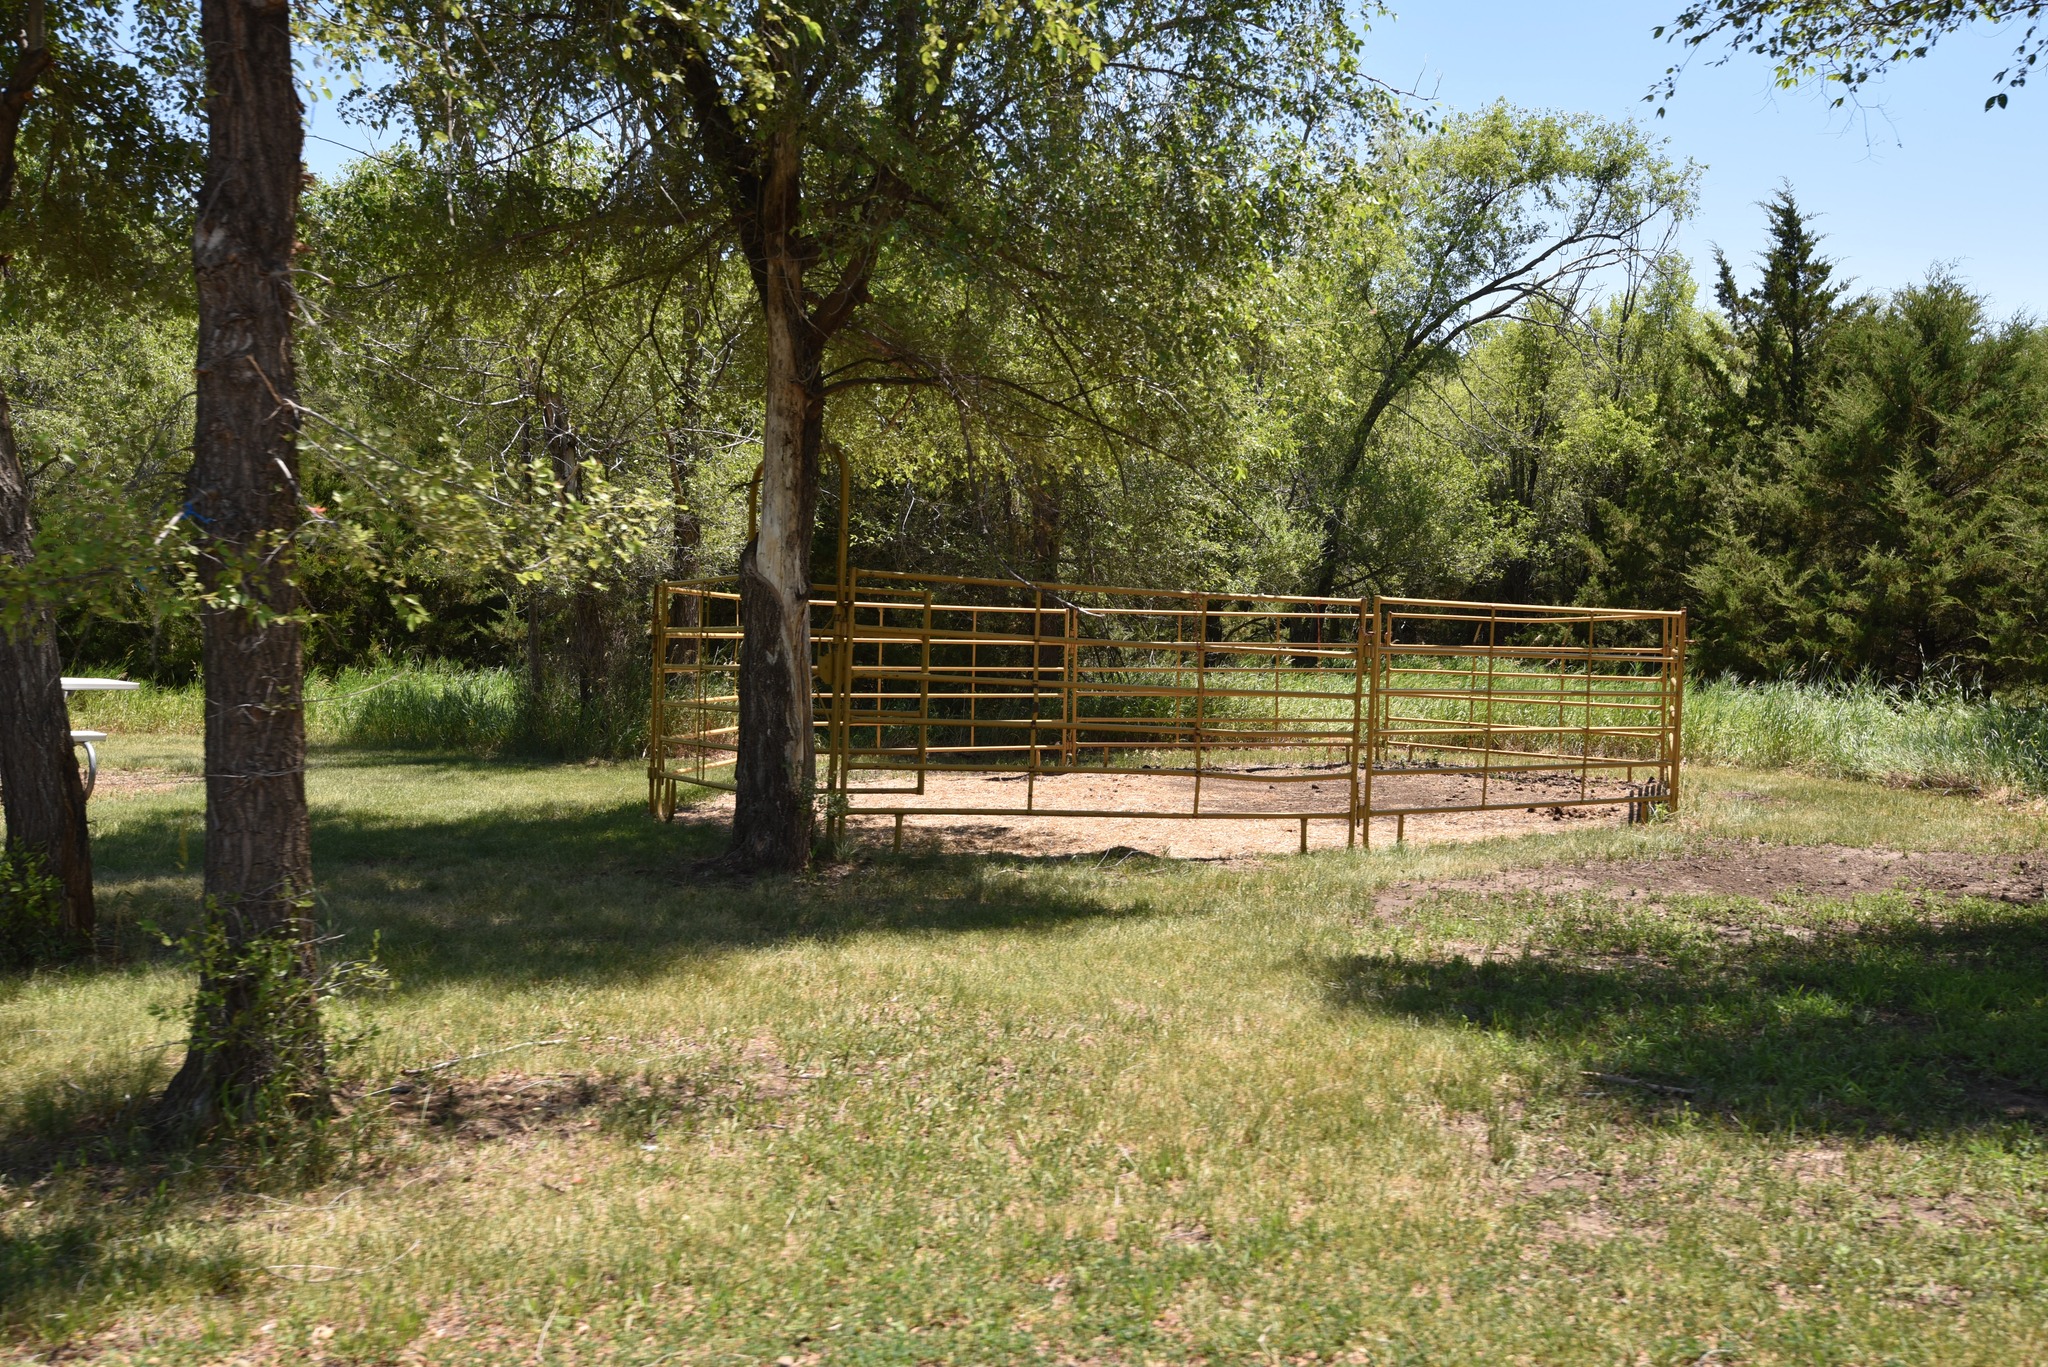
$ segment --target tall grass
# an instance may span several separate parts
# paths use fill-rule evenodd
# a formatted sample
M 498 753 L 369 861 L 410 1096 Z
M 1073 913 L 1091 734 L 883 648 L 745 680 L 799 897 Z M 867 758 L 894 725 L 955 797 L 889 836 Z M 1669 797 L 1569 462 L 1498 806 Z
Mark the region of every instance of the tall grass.
M 573 695 L 557 689 L 535 704 L 519 672 L 501 669 L 460 669 L 440 664 L 406 665 L 311 676 L 307 682 L 307 729 L 310 742 L 378 749 L 448 750 L 480 754 L 518 753 L 563 757 L 629 758 L 644 752 L 646 720 L 645 686 L 637 679 L 616 684 L 611 695 L 584 708 Z M 119 734 L 200 734 L 203 730 L 203 695 L 197 683 L 176 688 L 149 686 L 130 692 L 77 694 L 70 700 L 73 726 Z
M 1787 681 L 1758 684 L 1711 679 L 1689 685 L 1685 701 L 1684 740 L 1687 760 L 1764 769 L 1793 769 L 1827 777 L 1860 778 L 2038 795 L 2048 794 L 2048 708 L 1970 699 L 1955 691 L 1930 689 L 1911 694 L 1867 683 L 1821 684 Z
M 1866 683 L 1828 684 L 1788 681 L 1754 684 L 1718 679 L 1691 682 L 1686 693 L 1684 735 L 1686 758 L 1695 762 L 2048 796 L 2048 707 L 1971 699 L 1958 692 L 1930 689 L 1911 694 Z M 313 742 L 374 748 L 628 758 L 644 753 L 647 720 L 644 684 L 620 681 L 609 698 L 587 710 L 563 692 L 532 705 L 520 674 L 509 670 L 463 670 L 441 665 L 400 665 L 381 670 L 352 670 L 308 680 L 308 733 Z M 202 728 L 201 694 L 196 686 L 74 696 L 73 725 L 128 734 L 197 734 Z M 1340 698 L 1287 700 L 1288 715 L 1349 714 L 1348 686 Z M 1440 703 L 1447 718 L 1461 705 Z

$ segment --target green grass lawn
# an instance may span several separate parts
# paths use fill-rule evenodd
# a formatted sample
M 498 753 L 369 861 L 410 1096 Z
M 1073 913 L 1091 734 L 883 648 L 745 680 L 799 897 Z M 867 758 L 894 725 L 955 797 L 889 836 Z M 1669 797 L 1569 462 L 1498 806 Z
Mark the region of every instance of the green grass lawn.
M 1690 810 L 1671 823 L 1481 845 L 1320 854 L 1248 866 L 860 855 L 804 881 L 712 882 L 692 870 L 713 837 L 649 821 L 637 765 L 556 766 L 333 750 L 318 754 L 310 785 L 324 913 L 345 957 L 378 942 L 397 989 L 334 1011 L 337 1033 L 374 1032 L 343 1064 L 357 1091 L 402 1083 L 332 1129 L 327 1176 L 294 1182 L 286 1158 L 163 1155 L 126 1148 L 124 1120 L 175 1060 L 185 980 L 136 927 L 187 924 L 197 892 L 201 792 L 196 784 L 95 803 L 104 910 L 135 950 L 129 962 L 0 983 L 0 1354 L 112 1362 L 894 1363 L 2005 1363 L 2048 1360 L 2048 1135 L 2031 1108 L 2048 1102 L 2048 906 L 1882 894 L 1846 902 L 1440 893 L 1382 915 L 1374 895 L 1390 885 L 1548 862 L 1675 852 L 1730 838 L 2048 856 L 2048 814 L 2031 807 L 1776 773 L 1689 770 Z M 197 771 L 196 741 L 153 735 L 110 745 L 112 764 Z M 508 1051 L 406 1082 L 399 1070 L 499 1048 Z

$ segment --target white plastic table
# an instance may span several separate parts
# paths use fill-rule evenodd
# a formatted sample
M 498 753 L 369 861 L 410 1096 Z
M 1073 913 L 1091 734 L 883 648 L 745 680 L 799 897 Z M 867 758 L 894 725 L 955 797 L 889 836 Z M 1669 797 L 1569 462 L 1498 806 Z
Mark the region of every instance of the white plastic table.
M 96 742 L 105 741 L 107 733 L 88 730 L 72 730 L 69 735 L 73 742 L 83 748 L 86 756 L 85 796 L 89 799 L 96 785 L 97 765 Z M 65 676 L 60 680 L 63 691 L 67 694 L 86 691 L 124 691 L 137 689 L 140 685 L 135 682 L 110 678 Z

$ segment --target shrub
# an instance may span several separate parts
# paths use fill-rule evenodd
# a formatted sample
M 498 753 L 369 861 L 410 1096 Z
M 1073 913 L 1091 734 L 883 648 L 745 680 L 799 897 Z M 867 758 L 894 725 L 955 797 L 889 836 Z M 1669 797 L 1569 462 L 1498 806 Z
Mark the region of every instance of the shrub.
M 68 922 L 61 883 L 48 872 L 40 855 L 11 849 L 0 857 L 0 970 L 28 970 L 78 958 L 89 946 Z

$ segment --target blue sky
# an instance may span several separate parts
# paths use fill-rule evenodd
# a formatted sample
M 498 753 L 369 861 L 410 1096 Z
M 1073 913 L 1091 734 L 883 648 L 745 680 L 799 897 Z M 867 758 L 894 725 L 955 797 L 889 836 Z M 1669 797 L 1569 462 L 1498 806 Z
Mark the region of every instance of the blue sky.
M 1762 245 L 1762 214 L 1754 205 L 1787 181 L 1804 208 L 1818 213 L 1825 248 L 1863 288 L 1890 289 L 1922 278 L 1932 263 L 1947 262 L 2001 314 L 2048 311 L 2048 155 L 2048 80 L 2014 94 L 2007 110 L 1983 112 L 1993 73 L 2005 66 L 2015 37 L 1989 29 L 1955 36 L 1866 93 L 1864 115 L 1829 110 L 1824 94 L 1776 91 L 1768 62 L 1743 54 L 1718 67 L 1696 56 L 1661 121 L 1641 99 L 1679 52 L 1650 33 L 1682 7 L 1678 0 L 1576 0 L 1569 4 L 1511 0 L 1397 0 L 1395 15 L 1377 20 L 1366 38 L 1366 68 L 1381 80 L 1435 94 L 1449 108 L 1472 108 L 1501 97 L 1517 105 L 1635 119 L 1668 141 L 1670 154 L 1705 166 L 1697 214 L 1681 237 L 1704 282 L 1715 243 L 1744 271 Z
M 2048 311 L 2048 257 L 2042 228 L 2048 215 L 2048 83 L 2017 93 L 2006 111 L 1983 112 L 1991 74 L 2005 64 L 2013 38 L 1989 29 L 1958 35 L 1869 91 L 1863 114 L 1830 110 L 1822 94 L 1776 91 L 1766 62 L 1741 55 L 1718 67 L 1696 57 L 1662 121 L 1642 99 L 1678 50 L 1650 35 L 1680 7 L 1680 0 L 1411 0 L 1374 23 L 1366 39 L 1366 68 L 1389 83 L 1434 94 L 1448 108 L 1473 108 L 1501 98 L 1518 105 L 1638 120 L 1668 141 L 1670 154 L 1705 166 L 1699 208 L 1680 241 L 1705 277 L 1713 244 L 1746 268 L 1763 241 L 1759 202 L 1788 181 L 1803 205 L 1819 214 L 1826 248 L 1864 288 L 1891 288 L 1920 279 L 1935 262 L 1947 262 L 2000 313 Z M 368 136 L 339 122 L 332 103 L 314 103 L 306 159 L 314 171 L 331 172 Z

